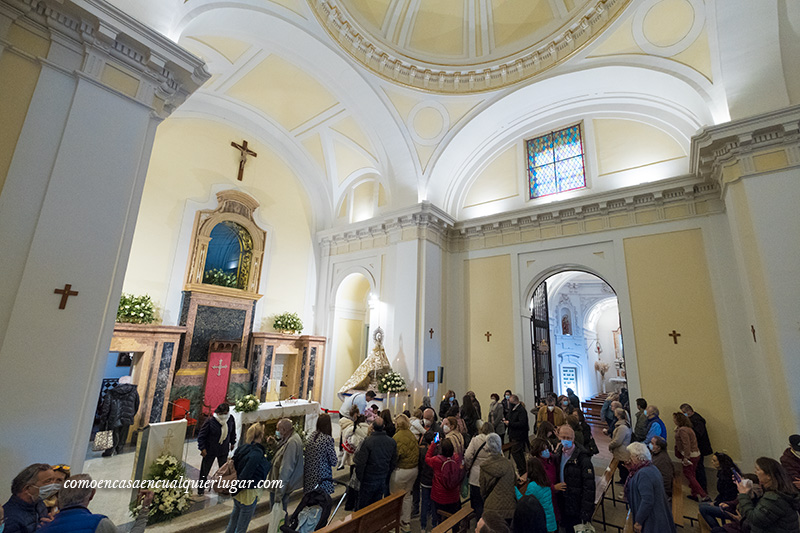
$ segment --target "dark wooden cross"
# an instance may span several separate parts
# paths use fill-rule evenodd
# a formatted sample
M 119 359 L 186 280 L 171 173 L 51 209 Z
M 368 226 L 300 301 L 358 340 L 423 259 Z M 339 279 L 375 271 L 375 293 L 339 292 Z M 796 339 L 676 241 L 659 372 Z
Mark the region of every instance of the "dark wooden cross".
M 79 291 L 71 291 L 72 284 L 65 284 L 64 289 L 55 289 L 53 293 L 62 295 L 61 300 L 59 305 L 59 309 L 65 309 L 67 301 L 67 299 L 71 296 L 79 295 Z
M 487 331 L 484 335 L 487 339 L 487 342 L 490 342 L 490 338 L 492 335 L 491 333 Z
M 432 327 L 429 331 L 430 336 L 431 340 L 433 337 L 434 331 Z
M 682 335 L 678 333 L 674 330 L 669 334 L 667 335 L 670 336 L 673 338 L 674 344 L 678 344 L 677 336 L 678 337 Z
M 754 342 L 757 342 L 756 337 L 756 333 L 754 325 L 751 325 L 751 331 L 753 338 Z
M 237 180 L 242 181 L 243 179 L 243 173 L 248 154 L 253 157 L 257 157 L 257 153 L 249 149 L 248 148 L 248 142 L 244 139 L 241 145 L 231 141 L 231 146 L 235 148 L 241 152 L 240 157 L 238 175 Z

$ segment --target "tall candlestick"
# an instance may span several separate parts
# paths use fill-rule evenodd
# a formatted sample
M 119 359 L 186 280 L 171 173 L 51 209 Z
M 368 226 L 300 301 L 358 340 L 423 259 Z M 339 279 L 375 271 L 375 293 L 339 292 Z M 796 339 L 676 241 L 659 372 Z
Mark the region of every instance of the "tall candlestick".
M 403 413 L 406 409 L 406 402 L 404 402 L 403 405 Z

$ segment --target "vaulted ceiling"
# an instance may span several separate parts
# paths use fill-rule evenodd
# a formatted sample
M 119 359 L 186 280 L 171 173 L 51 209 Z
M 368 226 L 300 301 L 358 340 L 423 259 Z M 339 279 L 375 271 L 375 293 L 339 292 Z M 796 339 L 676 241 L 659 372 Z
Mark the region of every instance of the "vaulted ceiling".
M 111 0 L 116 4 L 204 59 L 213 77 L 176 112 L 177 117 L 201 117 L 232 125 L 274 147 L 303 183 L 320 227 L 351 223 L 428 199 L 458 218 L 468 218 L 593 194 L 688 173 L 689 139 L 702 127 L 731 119 L 729 100 L 750 84 L 724 70 L 736 59 L 718 36 L 746 25 L 747 21 L 702 0 L 237 0 Z M 524 193 L 522 139 L 575 121 L 584 124 L 593 161 L 587 165 L 590 188 L 543 200 L 531 200 Z M 752 52 L 780 66 L 780 36 L 764 44 Z M 778 23 L 777 13 L 760 16 L 763 25 Z

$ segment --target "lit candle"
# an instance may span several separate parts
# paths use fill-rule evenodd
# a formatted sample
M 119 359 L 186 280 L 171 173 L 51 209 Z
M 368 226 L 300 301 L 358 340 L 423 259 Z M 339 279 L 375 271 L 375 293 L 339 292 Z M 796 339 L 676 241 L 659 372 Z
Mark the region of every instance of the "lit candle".
M 427 387 L 427 392 L 426 396 L 428 396 L 430 398 L 431 395 L 430 386 Z
M 403 413 L 406 409 L 406 402 L 404 402 L 403 405 Z

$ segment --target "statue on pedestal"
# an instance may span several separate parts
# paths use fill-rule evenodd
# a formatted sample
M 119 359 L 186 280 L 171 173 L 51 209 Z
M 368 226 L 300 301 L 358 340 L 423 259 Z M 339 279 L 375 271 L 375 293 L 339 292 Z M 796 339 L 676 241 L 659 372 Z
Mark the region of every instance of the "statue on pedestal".
M 345 383 L 339 392 L 340 397 L 349 390 L 365 390 L 377 388 L 377 380 L 380 375 L 391 370 L 390 364 L 383 347 L 383 342 L 384 332 L 379 326 L 373 334 L 373 339 L 375 344 L 370 355 L 360 364 L 353 374 Z

